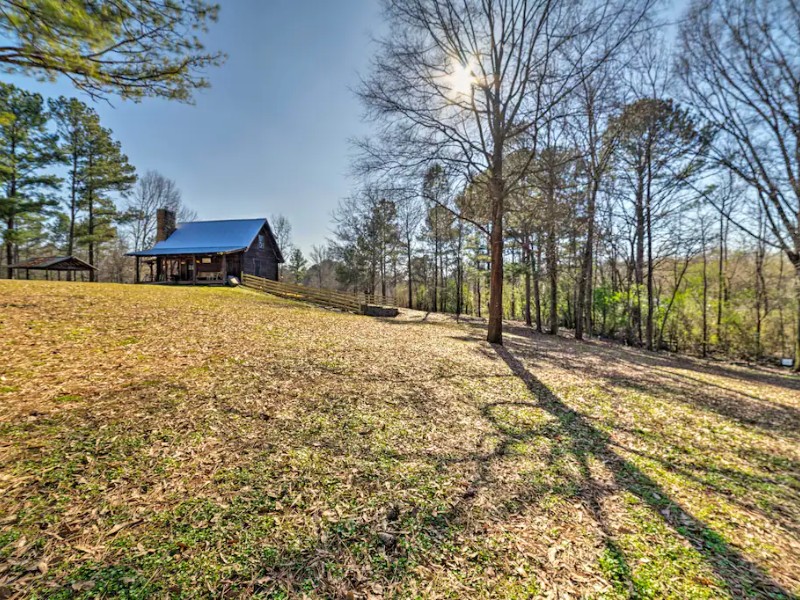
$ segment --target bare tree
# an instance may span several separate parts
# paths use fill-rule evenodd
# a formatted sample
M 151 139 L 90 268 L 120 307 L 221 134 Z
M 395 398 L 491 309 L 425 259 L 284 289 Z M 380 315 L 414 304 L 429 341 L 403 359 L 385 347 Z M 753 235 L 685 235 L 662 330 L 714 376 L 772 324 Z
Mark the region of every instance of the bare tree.
M 742 194 L 741 188 L 743 185 L 741 181 L 736 180 L 734 174 L 728 169 L 722 181 L 715 190 L 713 196 L 709 197 L 710 203 L 717 212 L 719 217 L 717 239 L 717 296 L 716 319 L 716 344 L 719 350 L 727 350 L 727 336 L 722 323 L 729 294 L 729 287 L 727 283 L 727 271 L 728 241 L 732 216 L 736 208 L 737 202 Z
M 763 210 L 768 240 L 751 229 L 751 235 L 779 248 L 786 254 L 795 271 L 797 335 L 795 343 L 795 369 L 800 371 L 800 6 L 795 0 L 701 0 L 694 3 L 681 31 L 682 52 L 679 62 L 679 72 L 693 105 L 717 130 L 712 154 L 719 164 L 731 171 L 750 188 L 752 201 Z
M 289 255 L 292 247 L 291 237 L 292 227 L 288 219 L 283 214 L 279 214 L 275 215 L 271 215 L 269 220 L 272 231 L 281 252 L 285 257 Z
M 156 171 L 149 171 L 139 178 L 133 195 L 129 200 L 125 210 L 127 225 L 134 251 L 139 251 L 150 247 L 154 242 L 156 234 L 156 213 L 159 208 L 166 208 L 176 213 L 176 218 L 179 223 L 196 220 L 196 212 L 186 206 L 183 202 L 180 190 L 175 182 Z
M 291 239 L 292 226 L 288 219 L 283 214 L 272 214 L 269 219 L 270 226 L 281 254 L 288 259 L 290 256 L 293 245 Z M 284 271 L 284 264 L 279 264 L 279 274 L 282 275 Z
M 310 256 L 313 265 L 317 267 L 316 272 L 317 270 L 318 287 L 322 289 L 323 267 L 323 263 L 329 258 L 330 250 L 328 246 L 322 245 L 312 245 Z
M 488 341 L 502 344 L 502 303 L 505 200 L 520 184 L 535 157 L 539 128 L 556 117 L 555 110 L 593 68 L 579 69 L 575 66 L 591 60 L 596 68 L 638 27 L 652 3 L 619 0 L 389 0 L 385 3 L 390 33 L 381 43 L 371 76 L 359 91 L 370 116 L 383 123 L 380 139 L 361 143 L 363 168 L 394 172 L 423 171 L 432 163 L 440 163 L 450 175 L 461 177 L 460 188 L 484 172 L 490 217 L 490 230 L 475 221 L 474 225 L 489 235 L 491 264 Z M 512 173 L 506 168 L 506 156 L 516 148 L 528 148 L 530 160 Z M 595 52 L 598 39 L 606 40 L 603 52 Z

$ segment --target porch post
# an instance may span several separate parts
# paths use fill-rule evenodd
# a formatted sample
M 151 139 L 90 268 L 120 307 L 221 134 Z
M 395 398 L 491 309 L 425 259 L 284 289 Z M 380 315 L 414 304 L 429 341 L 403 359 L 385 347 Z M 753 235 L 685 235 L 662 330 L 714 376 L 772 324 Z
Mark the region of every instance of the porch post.
M 223 253 L 222 258 L 222 280 L 223 284 L 225 284 L 227 280 L 227 255 Z
M 197 281 L 197 266 L 196 255 L 193 254 L 191 257 L 192 263 L 192 279 L 193 285 L 196 285 Z
M 140 283 L 140 257 L 137 255 L 135 258 L 135 283 L 138 284 Z

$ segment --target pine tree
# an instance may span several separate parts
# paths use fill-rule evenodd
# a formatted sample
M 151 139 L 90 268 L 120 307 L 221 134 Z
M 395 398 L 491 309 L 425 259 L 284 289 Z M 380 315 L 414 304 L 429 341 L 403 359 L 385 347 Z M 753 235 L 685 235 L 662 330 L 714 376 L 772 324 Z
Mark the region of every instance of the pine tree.
M 83 171 L 86 158 L 87 147 L 86 138 L 86 125 L 89 118 L 95 115 L 94 111 L 78 100 L 73 98 L 62 97 L 49 101 L 50 110 L 56 125 L 56 130 L 60 138 L 61 150 L 68 168 L 67 180 L 68 196 L 65 201 L 67 211 L 66 246 L 66 254 L 73 255 L 75 247 L 76 227 L 81 183 L 80 178 Z
M 95 97 L 103 97 L 109 93 L 136 100 L 149 96 L 189 101 L 195 89 L 209 87 L 201 72 L 208 66 L 219 64 L 225 56 L 219 53 L 206 53 L 196 33 L 205 31 L 208 23 L 217 20 L 218 7 L 203 0 L 171 0 L 167 2 L 154 2 L 150 0 L 123 0 L 115 2 L 99 2 L 83 0 L 16 0 L 0 2 L 0 28 L 3 32 L 3 45 L 0 49 L 0 71 L 52 78 L 62 75 L 78 88 Z
M 656 249 L 654 243 L 655 231 L 659 224 L 668 222 L 667 217 L 676 212 L 676 202 L 681 199 L 678 192 L 689 184 L 702 165 L 700 158 L 704 141 L 690 114 L 672 101 L 655 98 L 645 98 L 626 105 L 619 116 L 612 120 L 610 127 L 618 128 L 619 142 L 614 158 L 617 168 L 622 170 L 626 186 L 632 192 L 635 229 L 634 271 L 635 281 L 635 304 L 633 308 L 633 328 L 639 343 L 644 343 L 649 350 L 654 349 L 655 333 L 655 303 L 656 299 L 654 276 Z M 642 336 L 642 323 L 646 332 Z M 646 293 L 646 302 L 641 298 Z
M 90 264 L 95 264 L 98 245 L 116 237 L 114 223 L 118 215 L 117 208 L 110 194 L 114 192 L 124 193 L 130 190 L 136 180 L 134 167 L 129 164 L 127 156 L 122 153 L 119 142 L 113 140 L 111 131 L 101 126 L 96 114 L 90 113 L 85 121 L 86 149 L 85 162 L 80 172 L 81 188 L 80 207 L 86 211 L 86 217 L 81 229 L 80 241 L 88 247 L 88 259 Z M 91 271 L 90 280 L 95 281 L 95 272 Z
M 295 247 L 292 251 L 289 262 L 288 267 L 289 272 L 291 273 L 294 279 L 294 283 L 298 284 L 302 283 L 306 273 L 307 265 L 307 261 L 300 249 Z
M 47 131 L 47 119 L 42 96 L 21 90 L 12 85 L 0 83 L 0 183 L 3 192 L 0 201 L 0 217 L 5 225 L 3 237 L 7 266 L 7 278 L 13 277 L 10 265 L 16 262 L 18 245 L 23 241 L 24 233 L 18 227 L 19 221 L 27 216 L 39 214 L 54 204 L 44 193 L 58 184 L 58 177 L 43 171 L 59 159 L 55 136 Z

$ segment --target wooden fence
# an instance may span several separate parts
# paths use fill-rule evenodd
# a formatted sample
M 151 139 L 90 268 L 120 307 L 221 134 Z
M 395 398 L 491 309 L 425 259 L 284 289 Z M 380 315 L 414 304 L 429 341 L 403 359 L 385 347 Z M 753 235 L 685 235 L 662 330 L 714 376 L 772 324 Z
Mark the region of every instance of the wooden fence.
M 270 280 L 246 274 L 242 274 L 242 281 L 243 285 L 284 298 L 308 302 L 351 312 L 364 313 L 367 305 L 376 306 L 397 307 L 396 301 L 392 298 L 362 294 L 350 294 L 326 289 Z

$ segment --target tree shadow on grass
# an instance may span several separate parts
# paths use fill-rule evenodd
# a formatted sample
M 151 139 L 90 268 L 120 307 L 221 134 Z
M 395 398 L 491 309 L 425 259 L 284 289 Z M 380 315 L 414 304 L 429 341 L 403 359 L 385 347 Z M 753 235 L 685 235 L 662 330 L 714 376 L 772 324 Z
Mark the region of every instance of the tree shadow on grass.
M 773 432 L 789 437 L 800 437 L 800 412 L 797 408 L 747 394 L 718 384 L 656 368 L 651 371 L 658 379 L 658 394 L 687 405 L 715 413 L 746 428 L 758 428 L 768 433 Z M 623 388 L 645 394 L 652 395 L 654 391 L 653 380 L 637 379 L 622 376 L 613 378 L 613 387 Z
M 800 391 L 800 376 L 785 370 L 757 365 L 747 365 L 745 369 L 728 362 L 697 358 L 685 355 L 679 355 L 649 351 L 639 348 L 624 345 L 618 342 L 594 338 L 581 341 L 573 341 L 572 350 L 578 354 L 585 350 L 617 362 L 622 361 L 638 367 L 647 368 L 681 368 L 703 374 L 735 380 L 745 383 L 778 387 L 793 391 Z M 565 337 L 537 333 L 530 328 L 517 323 L 504 323 L 504 333 L 525 338 L 535 337 L 536 341 L 546 346 L 550 344 L 558 344 L 559 350 L 563 350 Z M 476 335 L 482 336 L 483 331 L 481 323 L 467 323 L 473 325 Z
M 738 368 L 732 364 L 716 364 L 710 360 L 694 359 L 690 357 L 670 355 L 660 355 L 654 352 L 638 351 L 629 348 L 625 348 L 627 356 L 630 362 L 644 366 L 657 367 L 663 366 L 670 367 L 680 367 L 703 374 L 737 380 L 745 383 L 763 385 L 769 385 L 793 391 L 800 391 L 800 377 L 788 372 L 784 372 L 755 365 L 749 365 L 745 368 Z
M 646 460 L 660 464 L 667 471 L 678 474 L 682 477 L 692 481 L 725 497 L 726 501 L 736 505 L 748 511 L 759 514 L 764 518 L 775 522 L 795 536 L 800 536 L 800 525 L 793 514 L 787 510 L 785 503 L 788 499 L 782 498 L 767 502 L 763 501 L 767 508 L 758 504 L 758 500 L 753 498 L 752 494 L 743 497 L 730 493 L 725 486 L 715 481 L 715 477 L 734 482 L 743 487 L 755 488 L 766 483 L 764 478 L 728 468 L 718 468 L 701 465 L 692 464 L 688 466 L 664 459 L 654 454 L 613 442 L 611 445 L 627 453 L 634 454 Z M 775 484 L 775 480 L 768 483 Z
M 612 473 L 615 487 L 629 492 L 662 516 L 668 526 L 691 543 L 736 598 L 752 597 L 769 598 L 794 598 L 794 596 L 733 547 L 701 520 L 689 513 L 671 499 L 661 486 L 614 450 L 606 434 L 592 426 L 587 418 L 567 405 L 540 381 L 505 347 L 495 345 L 494 350 L 516 376 L 520 378 L 537 401 L 533 402 L 498 402 L 484 407 L 484 413 L 505 437 L 498 450 L 516 441 L 519 437 L 493 416 L 493 407 L 506 405 L 526 406 L 543 409 L 555 418 L 563 435 L 559 438 L 579 463 L 582 478 L 581 495 L 604 533 L 609 534 L 604 521 L 601 499 L 604 490 L 592 477 L 588 462 L 592 458 L 601 461 Z M 619 558 L 621 553 L 608 535 L 607 546 Z
M 800 408 L 764 398 L 700 377 L 701 374 L 741 381 L 746 384 L 768 385 L 789 390 L 800 390 L 800 378 L 773 372 L 737 369 L 733 367 L 710 364 L 686 357 L 669 356 L 609 343 L 593 341 L 578 342 L 547 335 L 539 335 L 523 327 L 511 325 L 507 329 L 509 346 L 525 343 L 524 350 L 527 356 L 544 359 L 589 374 L 594 378 L 606 380 L 615 385 L 652 395 L 657 378 L 657 393 L 661 396 L 667 394 L 671 399 L 710 411 L 747 427 L 755 427 L 785 436 L 797 437 L 800 429 Z M 625 371 L 625 366 L 637 372 L 635 376 Z M 675 369 L 687 370 L 693 374 L 680 372 Z

